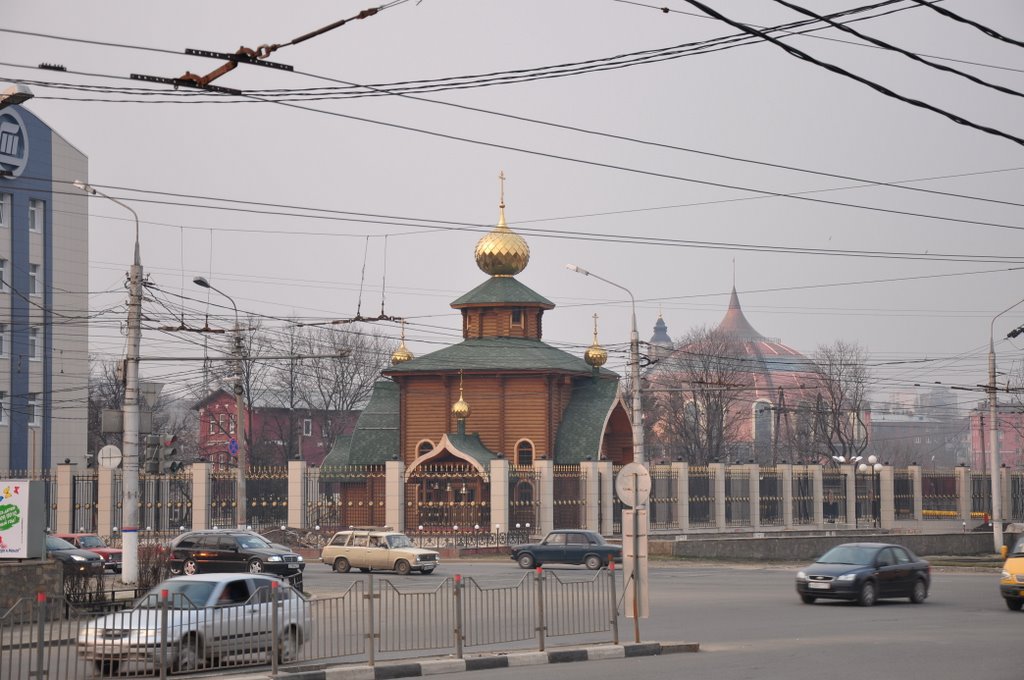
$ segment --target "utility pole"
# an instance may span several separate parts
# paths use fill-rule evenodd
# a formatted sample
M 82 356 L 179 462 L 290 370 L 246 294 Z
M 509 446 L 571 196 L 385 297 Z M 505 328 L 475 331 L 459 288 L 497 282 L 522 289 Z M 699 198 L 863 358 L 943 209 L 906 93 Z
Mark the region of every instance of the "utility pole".
M 141 313 L 143 294 L 143 268 L 141 264 L 139 237 L 139 220 L 136 211 L 124 203 L 97 190 L 83 181 L 76 180 L 73 185 L 89 194 L 102 196 L 128 210 L 134 216 L 135 226 L 134 259 L 129 271 L 129 294 L 126 357 L 124 367 L 125 393 L 123 407 L 123 440 L 122 513 L 121 528 L 123 557 L 121 579 L 123 584 L 134 584 L 138 579 L 138 512 L 139 478 L 140 412 L 139 366 L 141 339 Z

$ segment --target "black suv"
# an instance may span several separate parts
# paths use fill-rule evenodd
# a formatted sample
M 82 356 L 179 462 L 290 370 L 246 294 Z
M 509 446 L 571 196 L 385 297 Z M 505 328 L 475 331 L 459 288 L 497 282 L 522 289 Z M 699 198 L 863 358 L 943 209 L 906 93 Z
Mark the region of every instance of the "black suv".
M 230 572 L 247 571 L 251 573 L 269 573 L 285 577 L 296 577 L 306 568 L 302 556 L 280 546 L 273 545 L 261 536 L 248 531 L 210 530 L 188 532 L 175 539 L 170 546 L 169 568 L 173 574 L 194 574 L 202 572 Z

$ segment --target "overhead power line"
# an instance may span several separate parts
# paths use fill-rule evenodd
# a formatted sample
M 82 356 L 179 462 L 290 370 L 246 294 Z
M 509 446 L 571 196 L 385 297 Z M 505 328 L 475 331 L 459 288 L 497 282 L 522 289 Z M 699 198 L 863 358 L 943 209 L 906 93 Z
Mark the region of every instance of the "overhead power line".
M 901 95 L 882 85 L 830 63 L 822 61 L 766 33 L 735 21 L 727 17 L 697 0 L 684 0 L 684 1 L 731 26 L 763 39 L 782 49 L 792 56 L 858 82 L 894 99 L 938 114 L 958 124 L 1009 140 L 1024 147 L 1024 139 L 991 127 L 975 123 L 958 115 L 922 101 Z
M 1024 47 L 1024 42 L 1019 41 L 1005 36 L 986 26 L 966 18 L 938 5 L 934 0 L 910 0 L 920 5 L 926 7 L 946 17 L 973 27 L 985 34 L 991 37 L 1017 46 Z
M 785 0 L 774 0 L 775 2 L 793 10 L 825 22 L 829 25 L 840 30 L 848 33 L 886 50 L 897 52 L 917 62 L 938 70 L 956 75 L 983 86 L 1013 96 L 1024 97 L 1024 93 L 996 84 L 986 81 L 973 75 L 945 65 L 933 62 L 919 55 L 882 40 L 869 36 L 846 25 L 839 23 Z

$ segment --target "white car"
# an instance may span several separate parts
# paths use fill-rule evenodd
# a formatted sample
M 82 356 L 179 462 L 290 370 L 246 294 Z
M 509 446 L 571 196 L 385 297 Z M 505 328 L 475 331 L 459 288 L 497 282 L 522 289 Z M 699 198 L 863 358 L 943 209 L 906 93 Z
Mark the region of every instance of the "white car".
M 301 645 L 312 633 L 311 605 L 300 592 L 272 576 L 242 573 L 179 576 L 157 585 L 131 609 L 107 615 L 82 626 L 77 639 L 77 651 L 80 657 L 93 663 L 98 675 L 116 675 L 124 663 L 159 668 L 161 663 L 176 672 L 215 668 L 229 657 L 235 657 L 231 663 L 269 661 L 276 636 L 278 661 L 284 664 L 297 658 Z M 274 624 L 273 605 L 277 602 L 276 630 Z

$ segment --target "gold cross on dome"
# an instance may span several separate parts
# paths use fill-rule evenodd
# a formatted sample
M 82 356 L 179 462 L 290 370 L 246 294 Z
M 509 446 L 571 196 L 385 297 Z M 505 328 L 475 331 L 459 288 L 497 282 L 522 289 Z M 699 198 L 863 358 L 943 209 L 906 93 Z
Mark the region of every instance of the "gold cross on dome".
M 502 169 L 499 173 L 498 177 L 500 181 L 500 207 L 504 208 L 504 188 L 505 176 Z

